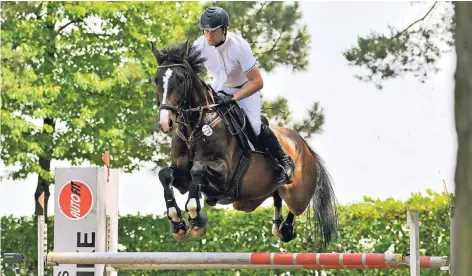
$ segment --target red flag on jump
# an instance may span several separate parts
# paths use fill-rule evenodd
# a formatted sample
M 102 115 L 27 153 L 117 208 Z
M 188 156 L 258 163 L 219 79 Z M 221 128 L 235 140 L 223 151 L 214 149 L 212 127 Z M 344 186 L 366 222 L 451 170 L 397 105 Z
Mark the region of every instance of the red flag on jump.
M 107 168 L 107 182 L 109 182 L 110 168 L 110 155 L 108 151 L 106 151 L 102 156 L 102 161 L 106 164 Z
M 107 165 L 105 166 L 110 167 L 110 155 L 108 151 L 106 152 L 102 155 L 102 161 Z

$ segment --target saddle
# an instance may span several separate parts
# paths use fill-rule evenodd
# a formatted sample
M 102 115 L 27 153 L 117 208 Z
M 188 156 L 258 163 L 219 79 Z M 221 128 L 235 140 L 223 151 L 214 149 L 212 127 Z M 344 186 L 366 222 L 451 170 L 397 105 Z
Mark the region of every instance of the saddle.
M 237 103 L 236 104 L 216 106 L 215 110 L 221 117 L 223 122 L 231 133 L 236 136 L 243 153 L 241 156 L 236 170 L 230 179 L 230 183 L 229 188 L 224 195 L 211 195 L 211 193 L 207 193 L 207 204 L 214 207 L 217 203 L 224 204 L 230 204 L 238 199 L 241 184 L 241 180 L 249 167 L 250 163 L 249 162 L 251 155 L 255 153 L 265 155 L 277 163 L 276 159 L 269 153 L 267 149 L 258 139 L 256 134 L 250 125 L 248 117 L 242 108 L 241 109 Z M 269 125 L 269 121 L 265 116 L 261 115 L 261 120 L 263 124 Z

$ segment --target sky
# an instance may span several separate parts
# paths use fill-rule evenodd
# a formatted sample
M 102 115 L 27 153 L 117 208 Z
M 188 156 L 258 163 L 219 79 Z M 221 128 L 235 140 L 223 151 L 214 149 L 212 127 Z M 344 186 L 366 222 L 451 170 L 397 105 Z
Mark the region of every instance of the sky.
M 444 182 L 449 192 L 454 192 L 454 175 L 457 144 L 454 122 L 453 100 L 455 56 L 453 51 L 443 56 L 438 64 L 441 71 L 431 77 L 423 84 L 411 76 L 404 77 L 384 82 L 384 89 L 380 91 L 372 84 L 359 81 L 353 75 L 359 72 L 357 68 L 348 66 L 341 52 L 355 45 L 358 35 L 366 35 L 371 31 L 384 32 L 389 24 L 401 29 L 423 16 L 430 7 L 430 3 L 413 5 L 409 2 L 302 2 L 303 21 L 307 26 L 312 39 L 308 71 L 292 73 L 290 69 L 281 67 L 270 73 L 261 72 L 264 80 L 263 96 L 269 100 L 281 95 L 287 98 L 294 120 L 301 120 L 315 101 L 319 102 L 324 111 L 325 121 L 322 132 L 308 140 L 310 145 L 322 156 L 333 179 L 335 192 L 340 203 L 347 204 L 362 201 L 363 195 L 384 200 L 390 197 L 401 200 L 407 200 L 412 193 L 425 192 L 427 188 L 442 193 Z M 165 208 L 162 187 L 157 176 L 152 173 L 148 167 L 132 174 L 120 174 L 119 214 L 164 214 Z M 2 180 L 0 187 L 0 215 L 30 216 L 34 211 L 34 194 L 37 176 L 32 174 L 25 181 Z M 186 195 L 175 194 L 181 208 L 185 205 Z M 53 162 L 53 166 L 69 166 L 68 162 Z M 50 200 L 49 209 L 52 214 L 54 200 Z M 270 198 L 263 206 L 273 204 Z M 438 16 L 433 10 L 432 16 Z

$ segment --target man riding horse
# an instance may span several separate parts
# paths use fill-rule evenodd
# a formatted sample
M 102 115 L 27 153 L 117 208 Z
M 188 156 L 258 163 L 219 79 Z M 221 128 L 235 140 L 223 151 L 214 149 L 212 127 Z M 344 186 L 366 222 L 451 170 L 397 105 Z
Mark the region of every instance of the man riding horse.
M 171 136 L 170 165 L 159 170 L 159 179 L 163 187 L 167 213 L 172 232 L 178 240 L 187 240 L 192 232 L 194 237 L 202 237 L 207 230 L 209 218 L 204 214 L 200 202 L 201 194 L 207 195 L 207 204 L 232 204 L 237 211 L 252 212 L 271 196 L 274 201 L 274 214 L 272 220 L 272 234 L 284 243 L 296 238 L 295 218 L 307 210 L 307 221 L 314 221 L 313 238 L 319 237 L 323 247 L 337 235 L 337 222 L 336 199 L 329 174 L 320 157 L 294 129 L 272 125 L 269 129 L 268 122 L 261 123 L 261 107 L 260 90 L 263 85 L 251 48 L 243 38 L 227 31 L 229 24 L 228 14 L 222 8 L 210 7 L 204 11 L 201 18 L 200 27 L 204 34 L 189 47 L 188 40 L 178 45 L 160 49 L 152 42 L 152 50 L 157 62 L 157 70 L 153 81 L 156 87 L 160 128 Z M 174 187 L 182 194 L 188 193 L 185 209 L 189 216 L 187 221 L 174 196 Z M 199 75 L 206 68 L 214 80 L 211 86 L 202 81 Z M 282 200 L 286 203 L 288 211 L 286 218 L 282 214 Z M 278 170 L 273 167 L 279 162 Z M 246 117 L 250 123 L 246 125 Z
M 271 154 L 278 160 L 282 167 L 280 179 L 280 185 L 291 183 L 295 165 L 290 156 L 288 156 L 281 146 L 277 138 L 268 125 L 261 123 L 261 100 L 260 91 L 263 87 L 263 81 L 258 68 L 257 63 L 250 46 L 246 40 L 237 34 L 228 31 L 229 23 L 229 15 L 222 7 L 208 7 L 202 14 L 200 20 L 200 29 L 203 34 L 194 43 L 207 60 L 204 64 L 207 70 L 213 78 L 212 87 L 221 96 L 217 99 L 217 103 L 230 104 L 236 101 L 244 111 L 260 143 L 266 146 Z

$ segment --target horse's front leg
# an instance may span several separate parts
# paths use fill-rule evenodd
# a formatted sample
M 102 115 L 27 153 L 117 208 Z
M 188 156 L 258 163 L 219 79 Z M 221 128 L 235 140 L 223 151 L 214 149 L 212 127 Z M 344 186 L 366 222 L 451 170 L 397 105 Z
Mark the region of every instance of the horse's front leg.
M 189 214 L 189 220 L 192 230 L 194 237 L 200 237 L 204 235 L 207 229 L 208 225 L 208 220 L 207 216 L 202 213 L 200 213 L 201 209 L 200 199 L 201 195 L 201 189 L 204 184 L 204 181 L 207 181 L 206 177 L 207 171 L 207 166 L 202 162 L 195 162 L 192 167 L 190 172 L 191 178 L 189 189 L 189 196 L 186 205 L 186 210 Z
M 164 190 L 164 196 L 166 204 L 167 214 L 169 220 L 171 224 L 171 230 L 176 238 L 180 240 L 187 240 L 189 237 L 189 224 L 187 220 L 182 216 L 182 213 L 176 202 L 174 195 L 172 186 L 178 187 L 179 191 L 182 193 L 184 193 L 187 186 L 190 181 L 189 175 L 175 168 L 170 167 L 162 169 L 159 173 L 159 179 L 163 186 Z

